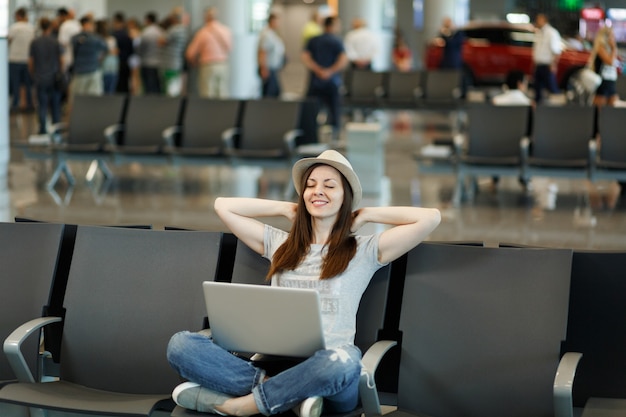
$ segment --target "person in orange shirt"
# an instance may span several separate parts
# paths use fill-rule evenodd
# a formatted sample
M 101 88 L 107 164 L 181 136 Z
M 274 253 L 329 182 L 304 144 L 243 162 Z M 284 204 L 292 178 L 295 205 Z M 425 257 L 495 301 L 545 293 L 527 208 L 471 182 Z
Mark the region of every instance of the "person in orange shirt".
M 205 14 L 205 24 L 194 36 L 186 51 L 186 58 L 192 66 L 198 66 L 198 88 L 200 97 L 224 98 L 228 96 L 229 86 L 229 69 L 228 60 L 232 45 L 232 38 L 231 31 L 217 20 L 217 9 L 209 8 Z

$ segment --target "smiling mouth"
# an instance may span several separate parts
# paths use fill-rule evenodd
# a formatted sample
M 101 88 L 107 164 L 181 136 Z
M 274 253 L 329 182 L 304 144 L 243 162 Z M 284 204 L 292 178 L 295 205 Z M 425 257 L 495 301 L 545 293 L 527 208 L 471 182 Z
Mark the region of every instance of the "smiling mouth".
M 322 206 L 328 204 L 328 202 L 319 200 L 315 200 L 310 203 L 315 206 Z

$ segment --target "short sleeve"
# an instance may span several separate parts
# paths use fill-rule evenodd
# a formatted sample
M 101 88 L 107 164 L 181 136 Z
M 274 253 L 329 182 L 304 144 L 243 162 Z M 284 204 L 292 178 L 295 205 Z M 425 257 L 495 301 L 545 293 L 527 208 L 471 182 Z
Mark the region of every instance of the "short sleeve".
M 271 261 L 276 251 L 284 242 L 288 238 L 288 233 L 284 231 L 271 226 L 266 224 L 264 231 L 264 251 L 263 256 Z

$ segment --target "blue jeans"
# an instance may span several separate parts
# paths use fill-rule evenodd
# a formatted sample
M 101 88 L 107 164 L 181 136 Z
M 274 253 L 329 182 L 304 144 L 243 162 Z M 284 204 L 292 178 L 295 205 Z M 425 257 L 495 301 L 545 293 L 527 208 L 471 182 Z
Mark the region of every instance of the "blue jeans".
M 57 123 L 60 122 L 61 116 L 61 92 L 55 89 L 53 85 L 37 85 L 36 88 L 38 104 L 39 134 L 46 134 L 46 122 L 48 110 L 50 110 L 51 118 L 53 123 Z
M 262 78 L 262 97 L 279 97 L 281 93 L 281 89 L 277 70 L 270 69 L 268 78 L 264 80 Z
M 150 67 L 142 66 L 140 69 L 140 73 L 144 90 L 144 94 L 161 94 L 161 84 L 160 80 L 159 71 L 157 67 Z
M 332 83 L 334 82 L 317 83 L 313 81 L 309 85 L 307 93 L 307 97 L 312 97 L 317 98 L 321 105 L 325 106 L 328 111 L 328 124 L 332 126 L 336 136 L 340 130 L 341 124 L 341 98 L 339 90 L 339 85 Z
M 542 95 L 543 89 L 546 88 L 551 92 L 549 93 L 555 94 L 559 92 L 556 80 L 556 75 L 551 69 L 549 65 L 541 64 L 537 64 L 535 68 L 534 80 L 535 98 L 535 102 L 540 103 L 543 99 Z
M 315 355 L 292 367 L 266 380 L 264 370 L 255 366 L 250 362 L 234 355 L 215 344 L 210 338 L 202 334 L 185 331 L 176 334 L 171 338 L 167 350 L 167 357 L 170 364 L 184 379 L 197 383 L 206 388 L 237 397 L 253 394 L 257 407 L 262 414 L 267 415 L 288 411 L 308 397 L 323 396 L 325 410 L 333 412 L 345 412 L 353 410 L 358 404 L 358 384 L 361 371 L 361 353 L 356 346 L 349 345 L 336 349 L 318 351 Z
M 19 106 L 22 84 L 25 88 L 26 92 L 27 107 L 30 109 L 34 108 L 33 103 L 31 90 L 32 88 L 32 81 L 29 73 L 27 63 L 9 63 L 9 76 L 11 87 L 12 100 L 11 107 L 12 109 L 17 110 Z
M 103 73 L 103 93 L 106 94 L 115 94 L 118 80 L 118 75 L 115 73 Z

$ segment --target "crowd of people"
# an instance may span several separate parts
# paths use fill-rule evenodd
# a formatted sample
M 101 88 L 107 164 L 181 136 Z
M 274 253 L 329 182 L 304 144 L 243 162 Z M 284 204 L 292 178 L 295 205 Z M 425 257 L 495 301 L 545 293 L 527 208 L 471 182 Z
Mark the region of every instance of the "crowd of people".
M 15 22 L 9 28 L 9 44 L 11 111 L 34 111 L 35 106 L 31 94 L 33 85 L 36 92 L 40 125 L 39 133 L 45 133 L 48 110 L 53 123 L 60 121 L 61 105 L 64 100 L 70 107 L 75 94 L 98 95 L 120 93 L 154 93 L 175 96 L 183 91 L 184 54 L 188 41 L 188 30 L 182 9 L 176 7 L 162 20 L 158 22 L 156 13 L 150 12 L 145 15 L 143 25 L 133 18 L 128 20 L 121 12 L 115 13 L 111 20 L 103 19 L 96 20 L 90 13 L 77 19 L 72 9 L 58 8 L 55 18 L 41 17 L 36 27 L 29 22 L 27 9 L 20 8 L 15 11 Z M 19 106 L 22 96 L 26 101 L 26 107 Z
M 198 96 L 210 98 L 225 98 L 229 96 L 230 57 L 233 46 L 233 37 L 230 29 L 219 21 L 217 8 L 212 7 L 205 10 L 204 25 L 192 33 L 189 26 L 189 16 L 178 6 L 162 19 L 154 12 L 146 12 L 141 23 L 137 18 L 128 18 L 121 12 L 114 13 L 111 19 L 96 19 L 88 13 L 78 19 L 73 9 L 59 8 L 54 18 L 43 17 L 37 20 L 37 27 L 30 23 L 27 8 L 20 8 L 15 11 L 15 21 L 9 29 L 9 48 L 11 111 L 34 111 L 37 102 L 40 125 L 39 134 L 45 134 L 48 112 L 53 123 L 60 121 L 62 102 L 71 108 L 73 95 L 134 94 L 161 94 L 175 97 L 188 91 L 187 69 L 197 69 L 196 87 Z M 365 20 L 355 17 L 345 38 L 341 39 L 339 19 L 330 15 L 324 19 L 315 12 L 302 30 L 302 55 L 300 59 L 310 71 L 307 96 L 318 98 L 322 105 L 328 106 L 329 123 L 339 130 L 341 72 L 349 66 L 354 69 L 372 69 L 372 63 L 380 49 L 378 36 L 368 28 Z M 282 91 L 280 72 L 287 63 L 284 39 L 279 30 L 280 15 L 272 12 L 259 36 L 256 58 L 261 97 L 281 97 Z M 411 54 L 404 42 L 398 69 L 407 70 L 411 68 Z M 33 85 L 36 92 L 36 102 L 32 96 Z

